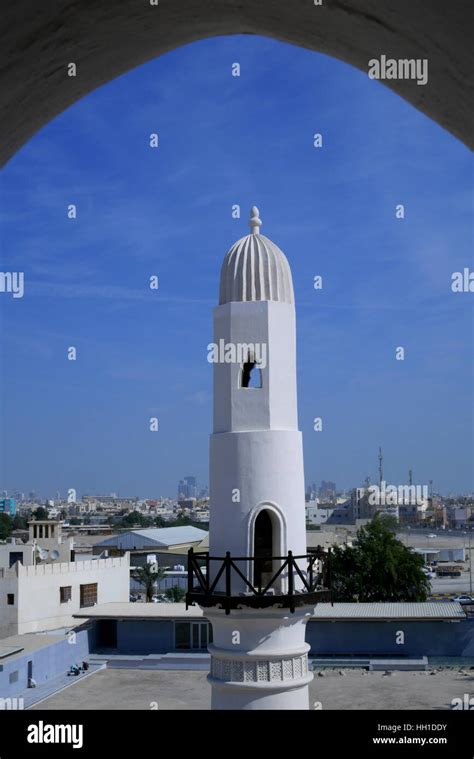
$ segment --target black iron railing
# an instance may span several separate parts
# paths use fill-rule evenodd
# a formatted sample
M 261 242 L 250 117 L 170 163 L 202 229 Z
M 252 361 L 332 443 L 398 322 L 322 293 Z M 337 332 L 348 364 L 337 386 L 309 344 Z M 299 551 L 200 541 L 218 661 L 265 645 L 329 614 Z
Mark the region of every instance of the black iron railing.
M 215 557 L 203 552 L 195 553 L 191 547 L 188 553 L 188 585 L 186 597 L 186 606 L 198 602 L 202 607 L 221 606 L 228 615 L 230 610 L 247 606 L 259 608 L 275 605 L 287 608 L 293 613 L 296 607 L 321 601 L 331 601 L 331 554 L 319 547 L 308 554 L 295 556 L 289 551 L 286 557 L 233 557 L 228 551 L 224 557 Z M 271 563 L 272 568 L 279 565 L 273 574 L 262 571 L 263 567 Z M 245 573 L 238 563 L 244 564 L 247 569 Z

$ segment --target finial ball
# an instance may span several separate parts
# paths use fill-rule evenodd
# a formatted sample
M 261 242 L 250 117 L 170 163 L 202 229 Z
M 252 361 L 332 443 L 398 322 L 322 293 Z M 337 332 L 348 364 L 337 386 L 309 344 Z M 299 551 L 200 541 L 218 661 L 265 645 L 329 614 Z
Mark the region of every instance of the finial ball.
M 251 229 L 254 234 L 258 234 L 259 228 L 262 224 L 262 222 L 259 216 L 259 209 L 254 205 L 251 210 L 251 215 L 249 224 Z

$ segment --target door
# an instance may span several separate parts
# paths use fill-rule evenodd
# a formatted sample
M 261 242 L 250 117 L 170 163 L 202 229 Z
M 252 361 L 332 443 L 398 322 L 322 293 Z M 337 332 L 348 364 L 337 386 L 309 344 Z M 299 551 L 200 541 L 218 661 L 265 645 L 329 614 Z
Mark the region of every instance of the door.
M 117 620 L 104 619 L 97 622 L 98 626 L 98 638 L 97 642 L 99 647 L 113 649 L 117 648 Z
M 272 566 L 273 531 L 271 518 L 267 510 L 263 509 L 257 516 L 255 521 L 254 536 L 254 554 L 255 558 L 254 575 L 254 583 L 257 588 L 262 589 L 267 585 L 273 575 Z
M 175 622 L 175 648 L 189 650 L 206 650 L 209 642 L 212 642 L 212 628 L 208 622 Z
M 192 622 L 192 649 L 202 649 L 206 650 L 208 645 L 208 622 Z

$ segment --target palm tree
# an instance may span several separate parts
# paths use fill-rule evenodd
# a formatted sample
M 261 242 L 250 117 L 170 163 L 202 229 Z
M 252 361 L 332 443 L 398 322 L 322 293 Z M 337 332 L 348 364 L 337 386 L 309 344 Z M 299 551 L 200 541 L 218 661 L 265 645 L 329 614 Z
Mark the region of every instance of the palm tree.
M 178 603 L 183 601 L 186 594 L 185 590 L 181 587 L 177 586 L 174 586 L 169 588 L 165 591 L 165 595 L 167 599 L 171 602 Z
M 152 602 L 154 592 L 156 583 L 164 577 L 165 569 L 154 564 L 148 564 L 148 563 L 143 566 L 136 568 L 134 576 L 138 583 L 145 588 L 146 602 Z

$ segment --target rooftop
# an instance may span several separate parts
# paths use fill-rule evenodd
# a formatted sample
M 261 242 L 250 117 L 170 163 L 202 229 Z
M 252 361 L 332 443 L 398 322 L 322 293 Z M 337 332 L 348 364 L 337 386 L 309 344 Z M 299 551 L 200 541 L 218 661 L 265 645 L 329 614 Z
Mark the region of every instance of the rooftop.
M 359 620 L 371 620 L 378 619 L 382 620 L 455 619 L 466 619 L 466 615 L 460 603 L 452 602 L 421 602 L 419 603 L 336 603 L 332 605 L 328 603 L 320 603 L 315 607 L 312 618 L 318 620 L 333 620 L 338 619 Z M 110 602 L 90 607 L 74 614 L 74 618 L 107 619 L 152 619 L 201 618 L 205 616 L 202 609 L 197 606 L 190 606 L 186 612 L 185 603 L 148 603 Z
M 207 531 L 191 526 L 182 526 L 178 527 L 152 528 L 132 530 L 107 538 L 95 544 L 96 547 L 118 546 L 123 549 L 128 550 L 139 549 L 147 546 L 152 547 L 154 546 L 167 548 L 171 546 L 193 543 L 199 543 L 208 535 Z
M 184 667 L 174 670 L 154 669 L 151 657 L 145 657 L 143 662 L 126 661 L 122 668 L 108 667 L 80 681 L 75 680 L 75 684 L 33 707 L 33 710 L 71 710 L 71 718 L 62 716 L 67 721 L 77 717 L 81 710 L 95 710 L 104 714 L 104 726 L 108 717 L 103 710 L 150 710 L 150 703 L 158 700 L 160 712 L 168 710 L 200 710 L 209 709 L 211 705 L 211 690 L 206 671 L 183 671 Z M 341 678 L 339 665 L 335 670 L 325 670 L 325 678 L 316 677 L 309 685 L 310 703 L 318 702 L 323 704 L 325 709 L 341 711 L 341 724 L 345 710 L 390 710 L 399 720 L 401 711 L 414 709 L 435 710 L 438 722 L 441 710 L 453 709 L 453 698 L 457 698 L 469 689 L 469 679 L 458 672 L 459 666 L 454 669 L 433 669 L 428 672 L 398 672 L 392 677 L 386 677 L 384 672 L 368 672 L 362 669 L 344 669 L 345 678 Z M 195 659 L 199 654 L 188 654 Z
M 465 619 L 466 615 L 460 603 L 452 602 L 420 602 L 392 603 L 336 603 L 332 606 L 328 603 L 321 603 L 316 607 L 313 615 L 313 619 L 344 619 L 357 620 L 380 619 L 408 620 L 427 619 Z
M 8 637 L 0 640 L 0 664 L 14 659 L 40 649 L 54 644 L 61 640 L 65 640 L 65 630 L 60 632 L 56 631 L 42 633 L 27 633 Z
M 153 619 L 200 618 L 204 617 L 202 609 L 197 606 L 190 606 L 187 611 L 184 603 L 156 603 L 108 602 L 110 603 L 99 604 L 75 613 L 73 618 L 106 619 Z

